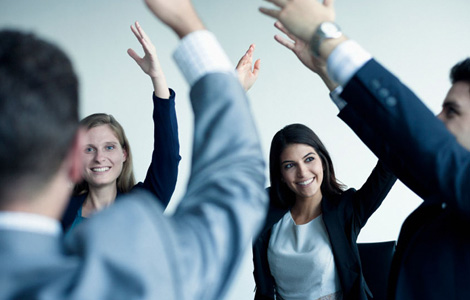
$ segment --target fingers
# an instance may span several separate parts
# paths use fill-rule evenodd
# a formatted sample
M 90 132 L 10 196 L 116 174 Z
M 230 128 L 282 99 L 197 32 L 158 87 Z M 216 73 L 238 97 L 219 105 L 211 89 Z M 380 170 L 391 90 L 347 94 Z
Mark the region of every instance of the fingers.
M 298 39 L 288 31 L 280 21 L 276 21 L 274 24 L 275 27 L 285 34 L 292 40 L 297 41 Z
M 278 35 L 275 35 L 274 37 L 276 41 L 280 44 L 284 46 L 290 50 L 294 50 L 295 46 L 295 44 L 282 37 Z
M 260 59 L 257 59 L 255 62 L 253 69 L 253 72 L 252 72 L 256 79 L 258 76 L 258 74 L 260 70 L 260 63 L 261 63 Z
M 135 24 L 138 31 L 141 37 L 146 41 L 150 43 L 151 43 L 151 40 L 150 39 L 143 29 L 138 21 L 136 21 Z
M 260 7 L 259 10 L 262 13 L 268 16 L 272 17 L 276 19 L 279 19 L 280 10 L 275 9 L 271 9 L 263 7 Z
M 129 55 L 130 56 L 138 63 L 140 62 L 141 58 L 133 49 L 128 49 L 127 52 Z
M 249 65 L 251 67 L 252 60 L 253 54 L 255 48 L 255 44 L 251 44 L 246 52 L 240 59 L 236 67 L 237 70 L 245 65 Z
M 271 3 L 277 6 L 282 8 L 283 7 L 286 5 L 289 0 L 264 0 Z

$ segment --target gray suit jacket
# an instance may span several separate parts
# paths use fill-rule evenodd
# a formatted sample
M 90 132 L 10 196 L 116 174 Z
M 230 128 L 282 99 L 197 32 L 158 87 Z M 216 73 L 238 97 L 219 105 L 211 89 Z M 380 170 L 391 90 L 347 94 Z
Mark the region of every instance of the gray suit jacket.
M 163 216 L 163 208 L 151 195 L 144 192 L 131 193 L 111 207 L 77 227 L 65 241 L 60 238 L 27 232 L 0 230 L 0 299 L 166 299 L 222 299 L 232 279 L 245 249 L 259 229 L 264 218 L 267 207 L 267 197 L 264 191 L 264 162 L 245 94 L 236 77 L 231 74 L 215 73 L 204 76 L 194 85 L 190 94 L 195 116 L 194 141 L 191 174 L 186 194 L 173 216 Z

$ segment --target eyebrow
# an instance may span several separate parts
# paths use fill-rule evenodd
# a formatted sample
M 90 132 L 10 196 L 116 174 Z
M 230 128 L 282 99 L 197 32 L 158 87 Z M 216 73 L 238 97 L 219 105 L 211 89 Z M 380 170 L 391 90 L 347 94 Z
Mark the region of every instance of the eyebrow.
M 315 154 L 314 152 L 311 152 L 307 153 L 304 157 L 303 155 L 303 159 L 304 159 L 309 156 L 311 155 L 315 155 Z M 286 160 L 286 161 L 281 162 L 281 166 L 282 165 L 286 163 L 290 163 L 295 161 L 290 160 Z
M 448 107 L 454 107 L 459 108 L 460 106 L 458 102 L 452 99 L 445 99 L 443 104 L 442 105 L 443 108 Z

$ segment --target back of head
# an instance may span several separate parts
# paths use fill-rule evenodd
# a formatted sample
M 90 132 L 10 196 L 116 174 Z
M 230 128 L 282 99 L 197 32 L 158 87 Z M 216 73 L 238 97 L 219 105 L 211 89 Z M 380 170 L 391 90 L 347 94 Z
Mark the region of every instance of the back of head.
M 11 30 L 2 30 L 0 34 L 0 185 L 0 207 L 7 200 L 2 196 L 8 191 L 21 188 L 23 192 L 31 192 L 44 186 L 56 172 L 67 154 L 76 132 L 78 121 L 78 81 L 69 59 L 59 48 L 30 34 Z
M 452 67 L 450 74 L 450 79 L 452 84 L 453 84 L 459 81 L 465 81 L 470 83 L 470 58 L 465 58 L 467 59 L 462 60 Z
M 315 149 L 322 161 L 324 175 L 321 187 L 323 195 L 329 195 L 340 194 L 345 187 L 336 179 L 333 164 L 330 155 L 318 136 L 312 130 L 306 126 L 301 124 L 292 124 L 286 126 L 275 134 L 272 141 L 270 151 L 270 160 L 269 165 L 270 169 L 271 195 L 271 201 L 276 204 L 282 207 L 289 207 L 293 205 L 295 201 L 295 195 L 282 180 L 281 165 L 280 158 L 282 153 L 287 146 L 293 144 L 304 144 L 310 146 Z

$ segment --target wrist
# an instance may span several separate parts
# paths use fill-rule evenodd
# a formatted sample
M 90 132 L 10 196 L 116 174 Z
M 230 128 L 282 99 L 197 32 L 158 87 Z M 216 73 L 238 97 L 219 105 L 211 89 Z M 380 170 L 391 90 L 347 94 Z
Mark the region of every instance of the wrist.
M 319 24 L 316 28 L 313 34 L 310 39 L 309 44 L 311 53 L 316 57 L 327 58 L 328 56 L 337 44 L 336 42 L 342 39 L 343 35 L 339 26 L 333 22 L 327 21 Z

